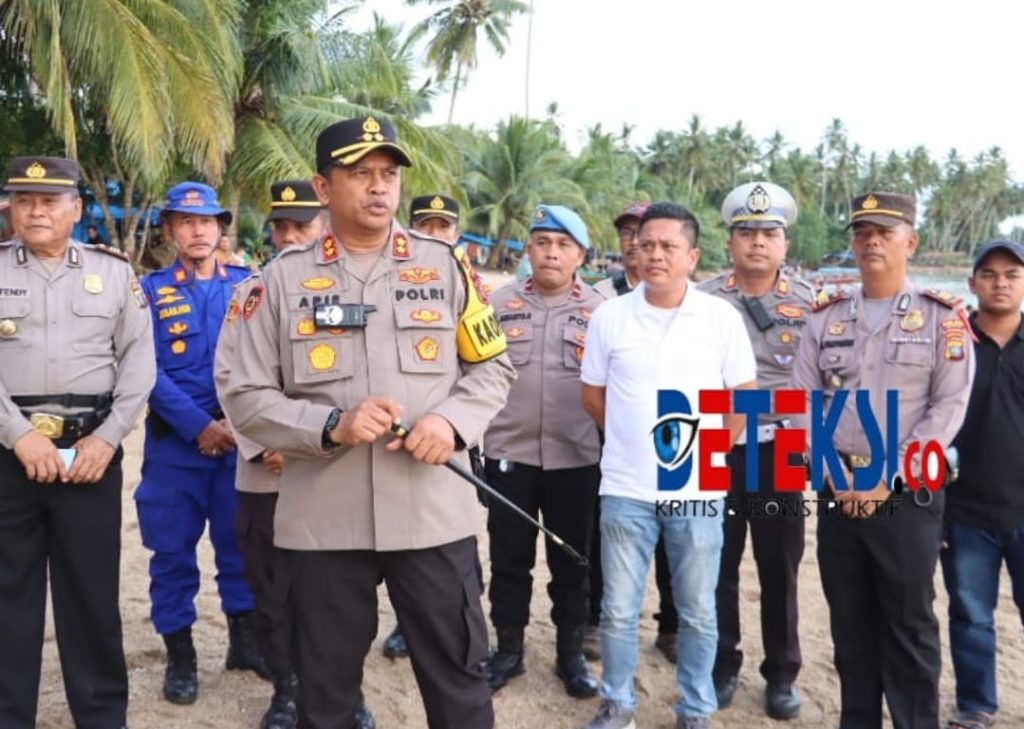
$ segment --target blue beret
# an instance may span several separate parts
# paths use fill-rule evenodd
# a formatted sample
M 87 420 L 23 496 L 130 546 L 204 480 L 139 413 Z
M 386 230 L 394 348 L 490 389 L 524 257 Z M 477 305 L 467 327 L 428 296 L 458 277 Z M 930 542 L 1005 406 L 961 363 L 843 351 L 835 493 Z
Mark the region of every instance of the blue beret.
M 220 207 L 216 192 L 209 186 L 202 183 L 188 181 L 176 185 L 169 190 L 166 196 L 163 212 L 177 212 L 202 216 L 211 216 L 219 218 L 226 224 L 230 224 L 232 217 L 231 212 Z
M 540 204 L 534 211 L 530 228 L 531 232 L 535 230 L 545 230 L 563 232 L 570 236 L 585 250 L 590 250 L 590 242 L 585 224 L 578 214 L 565 206 Z

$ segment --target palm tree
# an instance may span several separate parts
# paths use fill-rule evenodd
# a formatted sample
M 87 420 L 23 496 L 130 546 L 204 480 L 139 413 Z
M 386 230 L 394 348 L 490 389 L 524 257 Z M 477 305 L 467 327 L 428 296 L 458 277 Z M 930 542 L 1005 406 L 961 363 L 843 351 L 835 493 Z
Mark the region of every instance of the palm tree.
M 427 46 L 427 59 L 437 71 L 439 81 L 448 80 L 454 65 L 454 73 L 448 119 L 448 124 L 452 123 L 457 94 L 464 80 L 463 75 L 468 70 L 474 69 L 478 63 L 478 36 L 482 33 L 499 56 L 504 55 L 508 38 L 508 29 L 513 15 L 526 11 L 529 7 L 519 0 L 407 0 L 407 4 L 414 5 L 424 2 L 429 5 L 446 5 L 419 24 L 414 32 L 419 33 L 434 32 Z
M 137 219 L 145 214 L 148 201 L 178 159 L 212 179 L 221 178 L 225 154 L 232 146 L 230 107 L 223 101 L 234 97 L 238 68 L 235 34 L 239 1 L 193 2 L 186 0 L 142 0 L 130 3 L 123 0 L 53 0 L 43 3 L 30 0 L 8 0 L 0 4 L 0 46 L 26 71 L 47 113 L 51 128 L 62 140 L 65 154 L 79 159 L 87 182 L 104 211 L 108 230 L 121 247 L 132 252 Z M 116 173 L 126 214 L 125 239 L 119 242 L 108 202 L 107 180 Z
M 260 0 L 243 16 L 243 53 L 245 60 L 241 91 L 235 105 L 236 148 L 230 159 L 226 196 L 232 209 L 237 210 L 243 200 L 260 209 L 266 204 L 266 190 L 275 179 L 312 176 L 314 140 L 322 129 L 344 117 L 373 115 L 393 121 L 404 144 L 417 152 L 416 165 L 406 179 L 409 190 L 418 183 L 451 186 L 458 172 L 458 154 L 440 133 L 417 127 L 413 120 L 429 109 L 434 90 L 430 82 L 414 89 L 415 64 L 409 38 L 401 39 L 401 29 L 375 16 L 372 28 L 363 35 L 348 34 L 340 23 L 353 6 L 344 6 L 327 16 L 327 0 Z
M 506 238 L 527 238 L 531 212 L 539 202 L 566 204 L 584 215 L 589 210 L 581 188 L 569 177 L 571 159 L 552 124 L 513 116 L 507 121 L 500 123 L 494 133 L 483 136 L 465 161 L 466 171 L 463 182 L 471 208 L 467 218 L 467 229 L 483 231 L 495 240 L 487 262 L 492 268 L 500 261 Z

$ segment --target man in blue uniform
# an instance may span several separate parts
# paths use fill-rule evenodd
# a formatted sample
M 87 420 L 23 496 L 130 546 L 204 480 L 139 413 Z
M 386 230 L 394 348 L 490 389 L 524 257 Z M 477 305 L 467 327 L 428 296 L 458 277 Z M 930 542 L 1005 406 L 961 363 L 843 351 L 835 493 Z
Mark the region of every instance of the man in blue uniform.
M 222 608 L 227 615 L 230 639 L 226 668 L 254 670 L 263 678 L 271 678 L 256 646 L 252 621 L 253 597 L 243 575 L 243 562 L 232 526 L 236 510 L 235 475 L 235 441 L 217 399 L 213 376 L 213 360 L 218 336 L 235 285 L 250 275 L 248 269 L 218 263 L 214 256 L 222 225 L 230 224 L 231 213 L 219 207 L 214 190 L 202 183 L 184 182 L 170 189 L 162 215 L 162 235 L 175 243 L 179 255 L 171 265 L 147 276 L 142 282 L 151 306 L 157 362 L 157 382 L 149 401 L 141 484 L 135 494 L 143 543 L 153 554 L 150 562 L 152 621 L 167 645 L 168 657 L 163 693 L 170 703 L 189 704 L 196 700 L 198 689 L 195 652 L 190 630 L 197 617 L 193 601 L 200 583 L 195 547 L 208 523 L 214 550 Z

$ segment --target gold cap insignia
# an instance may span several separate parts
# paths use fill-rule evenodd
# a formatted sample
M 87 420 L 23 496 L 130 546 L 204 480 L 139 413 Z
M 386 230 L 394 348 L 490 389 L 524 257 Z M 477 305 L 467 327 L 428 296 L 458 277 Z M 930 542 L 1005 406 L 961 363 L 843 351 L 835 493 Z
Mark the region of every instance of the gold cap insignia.
M 35 179 L 44 178 L 47 173 L 46 169 L 38 162 L 34 162 L 27 168 L 25 173 L 27 177 Z
M 296 194 L 293 188 L 287 185 L 282 191 L 280 196 L 282 201 L 287 202 L 293 202 L 296 198 Z
M 435 196 L 430 203 L 430 208 L 434 210 L 443 210 L 445 206 L 444 202 L 439 196 Z
M 865 210 L 872 210 L 877 208 L 879 204 L 876 198 L 872 195 L 868 195 L 863 201 L 860 207 Z
M 751 212 L 758 213 L 764 213 L 771 209 L 771 199 L 766 190 L 761 185 L 757 185 L 751 192 L 748 197 L 746 202 L 746 206 Z
M 363 124 L 363 129 L 364 133 L 362 136 L 363 140 L 367 142 L 376 141 L 384 141 L 384 137 L 381 133 L 381 125 L 372 117 L 367 117 Z

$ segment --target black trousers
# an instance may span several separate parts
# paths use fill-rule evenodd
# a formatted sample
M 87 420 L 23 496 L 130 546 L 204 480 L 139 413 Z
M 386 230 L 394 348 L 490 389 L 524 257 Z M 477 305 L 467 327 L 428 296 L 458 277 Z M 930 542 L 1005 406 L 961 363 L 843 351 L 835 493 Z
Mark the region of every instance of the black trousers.
M 473 537 L 427 549 L 389 552 L 357 551 L 286 551 L 291 574 L 294 620 L 293 657 L 299 681 L 298 700 L 298 729 L 336 729 L 352 727 L 359 702 L 364 659 L 377 633 L 377 586 L 383 578 L 408 643 L 411 662 L 422 696 L 430 729 L 493 729 L 494 721 L 490 692 L 481 665 L 488 653 L 487 629 L 480 601 L 480 584 L 476 570 L 477 540 Z
M 670 571 L 663 537 L 659 537 L 654 554 L 656 583 L 659 595 L 659 611 L 654 615 L 660 634 L 672 634 L 678 632 L 678 616 L 673 600 Z M 601 554 L 600 505 L 599 497 L 595 504 L 594 526 L 592 534 L 590 553 L 589 605 L 588 624 L 592 626 L 599 626 L 603 593 Z
M 274 515 L 278 498 L 278 493 L 254 493 L 238 491 L 238 506 L 235 518 L 235 528 L 244 562 L 244 574 L 253 594 L 255 604 L 254 615 L 257 641 L 261 652 L 274 676 L 285 677 L 294 673 L 291 658 L 291 614 L 290 601 L 291 581 L 285 551 L 274 546 Z
M 798 633 L 798 607 L 797 603 L 798 571 L 805 544 L 805 520 L 802 502 L 805 494 L 774 492 L 773 443 L 763 443 L 758 446 L 758 493 L 749 493 L 745 489 L 747 445 L 736 445 L 726 458 L 732 477 L 724 522 L 724 542 L 716 597 L 719 637 L 714 676 L 726 678 L 738 675 L 743 661 L 739 609 L 739 569 L 749 528 L 761 591 L 760 607 L 762 638 L 765 658 L 760 667 L 761 674 L 769 683 L 793 683 L 802 665 Z
M 510 464 L 512 469 L 503 474 L 499 469 L 497 461 L 488 458 L 485 463 L 487 482 L 534 518 L 542 515 L 544 525 L 581 553 L 587 554 L 594 528 L 593 520 L 600 478 L 598 465 L 567 469 L 548 470 L 520 464 Z M 492 622 L 497 629 L 523 628 L 528 624 L 538 530 L 504 507 L 495 504 L 489 509 L 488 530 L 490 539 L 491 579 L 489 592 Z M 587 624 L 589 609 L 589 580 L 587 568 L 579 565 L 550 541 L 546 540 L 546 556 L 551 575 L 548 591 L 552 603 L 551 618 L 556 627 L 565 630 L 573 630 Z
M 122 452 L 119 448 L 100 482 L 93 484 L 42 484 L 27 480 L 24 468 L 10 450 L 0 448 L 0 665 L 0 726 L 4 729 L 31 729 L 35 727 L 43 641 L 48 568 L 57 641 L 68 704 L 77 729 L 119 729 L 125 724 L 128 688 L 119 605 L 119 577 L 122 479 L 121 464 Z
M 887 702 L 895 729 L 938 729 L 938 687 L 941 659 L 938 625 L 933 609 L 934 594 L 933 579 L 941 542 L 944 494 L 939 492 L 930 507 L 915 506 L 910 498 L 891 497 L 882 513 L 865 520 L 820 516 L 818 530 L 818 556 L 825 595 L 829 604 L 835 663 L 841 685 L 841 729 L 879 729 L 882 725 L 882 696 Z

